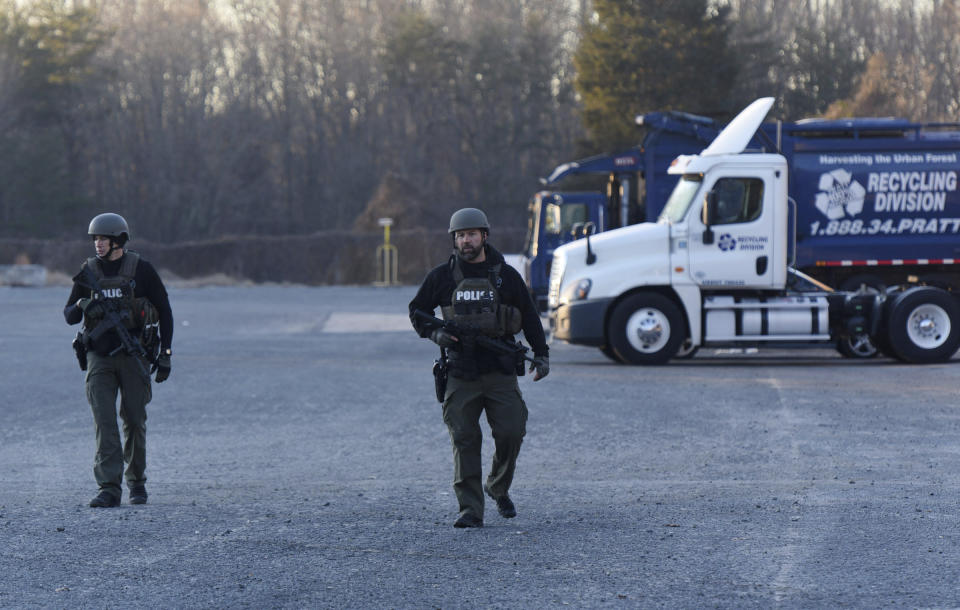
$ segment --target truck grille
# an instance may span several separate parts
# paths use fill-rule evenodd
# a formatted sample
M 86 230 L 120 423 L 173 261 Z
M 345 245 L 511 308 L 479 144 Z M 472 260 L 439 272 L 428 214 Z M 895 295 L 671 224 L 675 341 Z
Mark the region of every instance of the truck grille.
M 551 266 L 548 297 L 548 304 L 550 308 L 556 308 L 559 304 L 560 287 L 562 282 L 565 265 L 565 256 L 555 253 Z

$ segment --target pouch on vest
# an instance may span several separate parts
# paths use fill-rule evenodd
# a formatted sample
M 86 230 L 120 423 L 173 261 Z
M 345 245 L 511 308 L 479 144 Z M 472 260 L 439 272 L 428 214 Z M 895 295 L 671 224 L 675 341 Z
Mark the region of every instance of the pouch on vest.
M 139 320 L 141 330 L 138 339 L 143 347 L 150 361 L 155 361 L 159 354 L 160 346 L 159 323 L 159 313 L 156 307 L 145 297 L 142 297 L 134 299 L 133 316 Z
M 522 316 L 520 311 L 517 307 L 506 305 L 500 305 L 498 312 L 498 318 L 500 326 L 507 333 L 514 335 L 520 332 L 522 328 Z

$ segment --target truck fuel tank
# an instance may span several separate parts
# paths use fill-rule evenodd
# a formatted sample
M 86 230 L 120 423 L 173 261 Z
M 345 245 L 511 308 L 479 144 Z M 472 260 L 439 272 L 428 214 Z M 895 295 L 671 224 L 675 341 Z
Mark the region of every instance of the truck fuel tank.
M 823 294 L 774 297 L 743 297 L 727 295 L 707 296 L 704 300 L 704 342 L 748 340 L 753 341 L 792 341 L 801 340 L 826 341 L 830 339 L 829 328 L 829 305 L 827 297 Z

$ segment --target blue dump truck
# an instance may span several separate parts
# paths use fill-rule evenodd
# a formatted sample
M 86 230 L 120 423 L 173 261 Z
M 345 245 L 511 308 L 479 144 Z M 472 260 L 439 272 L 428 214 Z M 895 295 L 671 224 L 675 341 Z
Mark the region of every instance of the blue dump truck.
M 748 107 L 699 154 L 678 156 L 668 171 L 678 181 L 657 221 L 632 225 L 571 242 L 554 249 L 548 297 L 553 337 L 572 343 L 596 346 L 614 360 L 637 364 L 658 364 L 707 346 L 832 343 L 846 356 L 869 357 L 880 352 L 907 362 L 938 362 L 952 357 L 960 343 L 960 308 L 956 296 L 960 287 L 960 131 L 956 124 L 916 124 L 897 119 L 806 121 L 790 124 L 761 124 L 774 100 L 765 97 Z

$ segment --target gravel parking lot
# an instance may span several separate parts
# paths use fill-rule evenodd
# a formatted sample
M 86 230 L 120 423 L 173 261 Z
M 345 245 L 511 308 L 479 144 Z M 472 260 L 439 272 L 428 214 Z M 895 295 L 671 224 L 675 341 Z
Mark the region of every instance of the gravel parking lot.
M 848 361 L 829 349 L 767 350 L 744 354 L 704 351 L 693 359 L 655 368 L 617 366 L 592 349 L 554 344 L 549 378 L 520 380 L 531 416 L 512 494 L 520 516 L 505 521 L 489 506 L 483 530 L 456 530 L 450 446 L 429 377 L 436 346 L 413 335 L 404 314 L 415 287 L 218 287 L 171 289 L 176 326 L 172 378 L 156 387 L 148 413 L 148 505 L 92 510 L 94 430 L 70 342 L 76 329 L 62 323 L 66 287 L 0 288 L 0 566 L 0 606 L 5 607 L 601 607 L 954 607 L 959 605 L 960 423 L 957 362 L 911 367 L 888 360 Z M 493 446 L 487 431 L 485 463 Z

